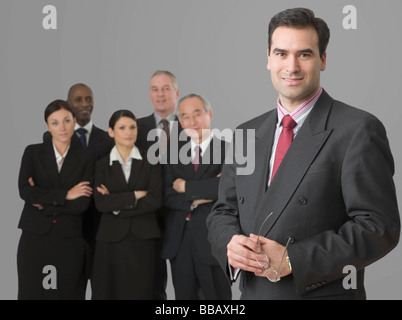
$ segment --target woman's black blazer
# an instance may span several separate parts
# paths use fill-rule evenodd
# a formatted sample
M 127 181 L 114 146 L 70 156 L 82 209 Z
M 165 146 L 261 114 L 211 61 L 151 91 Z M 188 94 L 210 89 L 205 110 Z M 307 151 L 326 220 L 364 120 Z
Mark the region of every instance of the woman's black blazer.
M 70 148 L 65 159 L 60 174 L 58 171 L 52 140 L 50 139 L 43 143 L 28 146 L 25 150 L 22 159 L 18 182 L 20 195 L 25 202 L 18 227 L 24 231 L 28 231 L 38 235 L 46 234 L 50 230 L 54 231 L 63 236 L 82 236 L 82 213 L 86 210 L 90 202 L 90 197 L 83 197 L 73 200 L 66 200 L 67 191 L 82 181 L 89 181 L 92 188 L 93 182 L 94 164 L 89 154 L 81 149 L 75 143 L 71 143 Z M 40 210 L 32 205 L 35 204 L 41 204 L 44 208 Z M 28 180 L 31 176 L 36 186 L 31 186 Z
M 159 164 L 152 165 L 147 161 L 146 153 L 141 151 L 142 160 L 133 159 L 130 177 L 127 184 L 123 171 L 119 162 L 115 160 L 110 167 L 109 155 L 97 161 L 95 166 L 95 203 L 98 210 L 102 213 L 101 220 L 96 239 L 100 241 L 112 242 L 122 240 L 130 231 L 137 237 L 143 239 L 148 239 L 157 238 L 161 236 L 160 230 L 156 218 L 156 211 L 162 206 L 162 192 L 163 186 L 161 168 Z M 102 184 L 108 188 L 110 195 L 101 195 L 96 188 Z M 148 192 L 146 196 L 137 201 L 134 192 L 138 190 L 145 190 Z M 113 211 L 121 211 L 118 215 L 113 214 Z

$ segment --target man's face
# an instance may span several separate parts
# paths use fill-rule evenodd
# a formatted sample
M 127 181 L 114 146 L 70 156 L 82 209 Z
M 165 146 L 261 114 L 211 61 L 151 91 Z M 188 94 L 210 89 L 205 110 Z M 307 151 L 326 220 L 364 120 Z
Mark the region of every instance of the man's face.
M 164 118 L 174 112 L 176 106 L 176 102 L 179 96 L 179 90 L 175 88 L 169 76 L 164 74 L 159 74 L 151 78 L 150 85 L 150 99 L 154 106 L 155 112 Z
M 179 106 L 179 119 L 182 126 L 186 134 L 197 143 L 200 143 L 208 137 L 210 133 L 210 125 L 212 117 L 212 111 L 207 112 L 204 107 L 203 101 L 197 97 L 191 97 L 193 98 L 188 98 L 182 101 Z
M 91 116 L 93 109 L 93 98 L 92 91 L 88 88 L 84 86 L 79 86 L 74 88 L 68 98 L 68 101 L 74 112 L 76 117 L 76 121 L 77 121 L 79 125 L 83 126 L 87 124 L 91 120 Z
M 287 27 L 279 27 L 272 33 L 271 43 L 271 47 L 268 51 L 268 64 L 267 69 L 271 71 L 271 78 L 273 85 L 278 92 L 282 106 L 291 112 L 308 99 L 319 89 L 320 83 L 320 72 L 325 70 L 326 64 L 326 52 L 320 59 L 318 34 L 315 29 L 311 28 L 298 29 Z

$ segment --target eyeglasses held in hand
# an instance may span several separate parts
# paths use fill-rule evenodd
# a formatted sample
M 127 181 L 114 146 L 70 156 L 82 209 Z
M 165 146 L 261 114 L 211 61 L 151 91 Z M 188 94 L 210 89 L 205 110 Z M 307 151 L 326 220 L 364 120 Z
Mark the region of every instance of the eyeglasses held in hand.
M 283 262 L 286 255 L 288 246 L 291 241 L 291 238 L 289 237 L 286 244 L 285 249 L 282 256 L 278 271 L 274 270 L 270 265 L 270 262 L 268 257 L 266 253 L 262 250 L 256 253 L 256 260 L 264 272 L 268 280 L 275 283 L 279 281 L 280 281 L 280 273 Z M 264 225 L 268 220 L 273 213 L 272 211 L 265 219 L 262 224 L 259 230 L 257 240 L 257 245 L 261 245 L 259 240 L 262 229 Z M 262 245 L 261 248 L 262 249 Z

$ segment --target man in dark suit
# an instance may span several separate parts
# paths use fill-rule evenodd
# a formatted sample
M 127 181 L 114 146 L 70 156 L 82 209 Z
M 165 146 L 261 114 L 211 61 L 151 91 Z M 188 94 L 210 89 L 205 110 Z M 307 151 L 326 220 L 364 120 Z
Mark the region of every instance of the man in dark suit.
M 88 151 L 95 161 L 96 161 L 103 157 L 109 153 L 113 145 L 112 141 L 107 132 L 99 128 L 94 125 L 91 118 L 94 106 L 94 99 L 92 90 L 86 85 L 81 83 L 77 83 L 70 88 L 68 94 L 68 98 L 67 100 L 73 109 L 77 121 L 75 129 L 76 133 L 74 137 L 75 141 L 79 141 L 81 146 Z
M 138 119 L 137 123 L 138 127 L 138 138 L 136 144 L 139 148 L 148 151 L 159 140 L 157 136 L 147 137 L 151 130 L 158 129 L 156 128 L 163 130 L 168 138 L 173 134 L 178 134 L 182 130 L 180 126 L 175 112 L 177 100 L 179 97 L 179 89 L 175 75 L 168 71 L 162 70 L 158 70 L 151 76 L 150 83 L 150 87 L 149 96 L 154 108 L 154 112 L 148 116 Z M 157 152 L 161 150 L 156 148 Z
M 137 120 L 138 130 L 138 135 L 136 143 L 137 148 L 148 151 L 148 158 L 152 163 L 159 162 L 161 156 L 165 157 L 167 150 L 167 145 L 171 143 L 176 144 L 180 133 L 182 129 L 175 112 L 177 100 L 179 96 L 179 89 L 175 75 L 169 71 L 163 70 L 158 70 L 151 76 L 150 83 L 149 96 L 154 108 L 154 112 L 148 116 L 141 118 Z M 167 300 L 166 290 L 167 282 L 167 265 L 165 260 L 160 257 L 162 243 L 160 241 L 157 249 L 154 297 L 157 300 Z M 163 206 L 158 213 L 158 221 L 162 234 L 164 229 L 163 216 Z M 161 129 L 155 135 L 149 134 L 157 129 Z
M 210 127 L 212 116 L 212 110 L 208 101 L 200 95 L 191 94 L 181 99 L 178 105 L 178 111 L 179 119 L 185 133 L 190 138 L 185 141 L 180 141 L 179 146 L 180 154 L 178 163 L 170 163 L 165 166 L 164 175 L 165 190 L 164 204 L 168 209 L 165 215 L 166 227 L 164 237 L 162 253 L 163 257 L 170 260 L 172 269 L 172 276 L 176 299 L 231 299 L 231 287 L 216 259 L 212 256 L 210 245 L 207 239 L 207 230 L 205 222 L 218 195 L 219 178 L 225 154 L 225 141 L 219 139 L 212 134 Z
M 69 90 L 67 100 L 74 112 L 76 117 L 75 135 L 73 137 L 73 141 L 78 144 L 90 154 L 95 162 L 108 154 L 113 146 L 113 143 L 107 132 L 99 128 L 94 125 L 91 118 L 94 106 L 94 101 L 93 92 L 90 87 L 82 83 L 76 83 Z M 95 206 L 94 201 L 91 201 L 90 207 L 84 215 L 83 226 L 84 237 L 90 245 L 92 256 L 95 246 L 95 239 L 100 220 L 100 214 Z
M 282 11 L 271 19 L 269 30 L 268 65 L 273 84 L 279 95 L 277 108 L 241 125 L 235 137 L 234 150 L 253 150 L 247 157 L 255 166 L 251 174 L 242 174 L 242 164 L 236 162 L 236 152 L 223 168 L 218 199 L 207 222 L 213 253 L 233 280 L 242 269 L 241 296 L 246 299 L 365 299 L 364 268 L 385 255 L 395 247 L 399 240 L 400 220 L 393 178 L 394 164 L 385 130 L 380 121 L 372 115 L 332 99 L 320 85 L 320 72 L 325 70 L 327 44 L 329 40 L 329 29 L 323 20 L 315 17 L 311 10 L 299 8 Z M 353 288 L 345 284 L 345 268 L 358 271 L 351 276 L 355 279 Z

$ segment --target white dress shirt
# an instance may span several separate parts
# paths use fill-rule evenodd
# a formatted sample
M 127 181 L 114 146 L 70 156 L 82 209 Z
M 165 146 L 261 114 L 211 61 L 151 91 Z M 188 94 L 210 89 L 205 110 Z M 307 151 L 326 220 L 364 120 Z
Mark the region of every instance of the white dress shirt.
M 53 148 L 55 153 L 56 161 L 58 169 L 58 172 L 60 172 L 63 164 L 64 162 L 65 157 L 66 157 L 70 147 L 70 145 L 67 149 L 64 155 L 60 155 L 60 154 L 57 150 L 52 140 L 52 142 Z
M 110 153 L 109 159 L 110 158 L 109 164 L 111 167 L 114 161 L 118 161 L 119 162 L 121 166 L 127 183 L 128 183 L 131 172 L 132 164 L 132 159 L 142 160 L 142 157 L 140 153 L 138 148 L 134 145 L 129 156 L 125 164 L 116 146 L 114 146 Z M 117 215 L 121 212 L 119 211 L 113 211 L 114 214 Z

